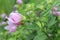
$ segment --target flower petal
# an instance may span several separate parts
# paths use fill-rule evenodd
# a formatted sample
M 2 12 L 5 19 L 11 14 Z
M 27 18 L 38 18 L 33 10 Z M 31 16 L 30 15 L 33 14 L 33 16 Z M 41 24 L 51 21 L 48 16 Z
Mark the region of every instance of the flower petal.
M 21 21 L 21 15 L 18 13 L 16 13 L 12 12 L 9 17 L 8 20 L 14 23 L 19 23 L 17 22 Z

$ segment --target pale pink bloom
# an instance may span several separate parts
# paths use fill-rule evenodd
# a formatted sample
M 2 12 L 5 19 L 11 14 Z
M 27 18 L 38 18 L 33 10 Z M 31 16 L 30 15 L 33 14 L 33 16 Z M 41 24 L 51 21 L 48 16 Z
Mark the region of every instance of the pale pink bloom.
M 10 22 L 12 21 L 7 21 L 8 26 L 9 25 L 13 25 L 17 26 L 20 25 L 20 22 L 16 23 Z
M 5 29 L 9 31 L 9 33 L 17 31 L 16 30 L 16 26 L 12 25 L 9 25 L 4 28 Z
M 16 31 L 16 27 L 19 25 L 20 25 L 21 18 L 23 18 L 20 16 L 22 15 L 17 12 L 11 12 L 9 16 L 10 17 L 6 19 L 8 19 L 7 24 L 9 25 L 4 28 L 10 32 L 15 32 Z
M 8 30 L 9 33 L 14 32 L 15 32 L 18 25 L 13 23 L 9 21 L 7 21 L 7 23 L 8 25 L 3 29 Z
M 58 15 L 60 15 L 60 12 L 57 12 Z
M 58 13 L 54 11 L 51 13 L 56 16 L 58 16 Z
M 14 12 L 10 13 L 8 20 L 13 23 L 19 23 L 21 20 L 21 14 L 17 13 L 19 12 L 15 13 Z
M 57 5 L 56 7 L 55 5 L 52 10 L 55 11 L 59 10 L 58 9 Z
M 55 6 L 51 9 L 53 10 L 49 13 L 51 13 L 56 16 L 59 16 L 60 14 L 60 12 L 58 12 L 58 8 L 59 7 Z
M 23 3 L 22 2 L 22 0 L 17 0 L 16 2 L 19 4 Z
M 15 25 L 16 26 L 13 22 L 9 21 L 7 21 L 7 24 L 10 25 Z
M 56 16 L 58 16 L 58 13 L 54 11 L 51 11 L 51 15 L 52 14 Z
M 60 12 L 58 12 L 52 11 L 52 14 L 56 16 L 59 16 L 60 14 Z

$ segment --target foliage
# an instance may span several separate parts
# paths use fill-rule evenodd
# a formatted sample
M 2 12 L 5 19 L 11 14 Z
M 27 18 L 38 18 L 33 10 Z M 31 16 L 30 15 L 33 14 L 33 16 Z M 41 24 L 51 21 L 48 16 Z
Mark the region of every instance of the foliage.
M 23 19 L 22 17 L 23 21 L 22 19 L 22 26 L 21 24 L 18 28 L 17 26 L 17 31 L 12 33 L 8 34 L 6 30 L 2 29 L 6 26 L 5 25 L 1 26 L 0 29 L 0 40 L 60 40 L 60 28 L 59 24 L 60 20 L 59 18 L 60 18 L 59 16 L 57 17 L 51 14 L 50 13 L 51 10 L 53 6 L 58 6 L 60 10 L 60 2 L 59 4 L 60 0 L 21 0 L 24 2 L 22 4 L 18 5 L 16 6 L 18 6 L 17 9 L 18 10 L 21 15 L 22 13 Z M 0 0 L 0 12 L 1 14 L 5 12 L 8 16 L 9 14 L 12 10 L 14 5 L 17 4 L 16 1 L 17 0 Z M 29 12 L 31 11 L 33 11 L 29 14 L 26 13 Z M 1 17 L 0 20 L 2 21 Z

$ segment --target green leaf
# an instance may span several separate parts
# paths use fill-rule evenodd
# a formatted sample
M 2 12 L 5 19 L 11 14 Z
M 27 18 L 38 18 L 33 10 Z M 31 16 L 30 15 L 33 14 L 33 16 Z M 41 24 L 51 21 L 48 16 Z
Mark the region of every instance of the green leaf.
M 34 39 L 35 40 L 46 40 L 47 36 L 40 30 L 38 30 L 38 33 Z

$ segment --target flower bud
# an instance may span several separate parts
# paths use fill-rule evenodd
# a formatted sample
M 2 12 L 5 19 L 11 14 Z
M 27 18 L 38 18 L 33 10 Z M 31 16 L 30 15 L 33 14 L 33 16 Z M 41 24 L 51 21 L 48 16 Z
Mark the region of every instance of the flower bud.
M 22 2 L 22 0 L 17 0 L 17 2 L 16 0 L 17 4 L 21 4 Z

